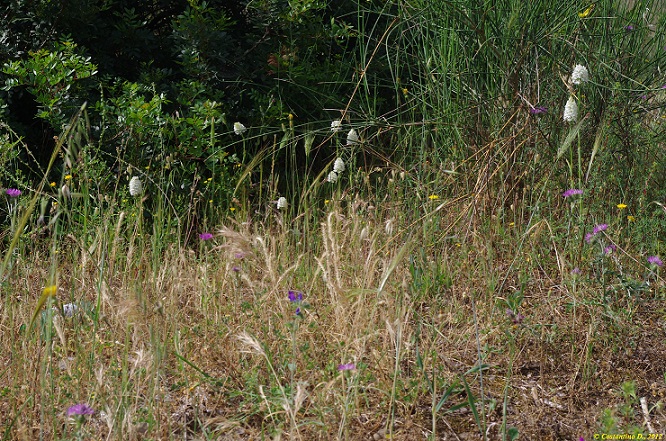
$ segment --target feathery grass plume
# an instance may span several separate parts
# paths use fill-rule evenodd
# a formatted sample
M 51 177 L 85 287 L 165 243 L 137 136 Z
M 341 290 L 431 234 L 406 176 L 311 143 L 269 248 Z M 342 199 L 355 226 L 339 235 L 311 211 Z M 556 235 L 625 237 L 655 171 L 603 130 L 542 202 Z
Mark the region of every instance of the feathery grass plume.
M 237 135 L 241 135 L 247 131 L 247 129 L 243 124 L 239 122 L 235 122 L 233 126 L 234 133 Z
M 582 65 L 578 64 L 574 67 L 571 77 L 571 82 L 576 85 L 579 85 L 585 82 L 589 81 L 589 73 L 586 67 Z
M 341 120 L 335 120 L 331 122 L 331 131 L 335 133 L 336 133 L 342 130 L 342 124 Z
M 57 285 L 49 285 L 44 288 L 36 306 L 35 310 L 29 325 L 27 329 L 31 329 L 43 305 L 51 298 L 55 298 L 57 291 Z
M 265 352 L 258 340 L 245 331 L 243 331 L 236 337 L 245 347 L 249 349 L 241 352 L 246 352 L 255 354 L 263 356 L 267 356 Z
M 574 97 L 570 96 L 565 106 L 563 117 L 563 121 L 572 123 L 577 121 L 578 117 L 578 106 Z
M 333 183 L 337 182 L 338 178 L 338 173 L 337 175 L 336 171 L 331 171 L 327 176 L 327 182 Z
M 133 176 L 130 181 L 129 184 L 129 192 L 132 197 L 136 197 L 141 195 L 143 192 L 143 186 L 141 181 L 139 177 L 137 176 Z

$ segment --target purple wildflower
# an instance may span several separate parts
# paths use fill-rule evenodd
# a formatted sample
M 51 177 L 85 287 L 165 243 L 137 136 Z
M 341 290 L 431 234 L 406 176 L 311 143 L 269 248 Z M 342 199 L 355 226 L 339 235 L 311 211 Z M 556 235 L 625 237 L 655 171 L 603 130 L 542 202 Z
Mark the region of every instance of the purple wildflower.
M 579 195 L 583 194 L 583 190 L 579 189 L 568 189 L 561 195 L 565 198 L 567 198 L 575 195 Z
M 666 89 L 666 84 L 665 84 L 661 86 L 661 89 Z
M 539 107 L 534 107 L 529 110 L 529 113 L 532 114 L 538 114 L 547 113 L 548 108 L 544 106 L 537 106 Z
M 634 30 L 634 26 L 630 24 L 630 25 L 625 26 L 624 30 L 625 29 L 628 32 L 630 32 Z
M 302 302 L 303 298 L 303 293 L 290 290 L 288 293 L 289 301 L 293 303 L 294 302 Z
M 237 259 L 243 259 L 245 257 L 245 253 L 241 252 L 237 252 L 239 253 L 235 253 L 234 256 Z
M 301 314 L 301 308 L 299 307 L 297 307 L 295 311 L 295 315 L 298 316 L 302 315 Z
M 657 256 L 655 254 L 654 256 L 650 256 L 646 258 L 649 263 L 658 267 L 661 267 L 663 264 L 662 260 Z
M 234 272 L 239 272 L 241 271 L 240 267 L 236 266 L 234 266 L 230 269 Z
M 514 324 L 519 324 L 524 320 L 525 316 L 519 313 L 515 313 L 512 309 L 507 308 L 506 312 L 507 316 L 511 319 Z
M 203 233 L 199 234 L 199 238 L 202 240 L 209 240 L 213 238 L 213 234 L 206 232 L 207 233 Z
M 576 267 L 571 270 L 571 274 L 575 275 L 579 275 L 581 274 L 581 270 L 577 267 Z
M 600 232 L 604 231 L 608 228 L 608 224 L 598 224 L 600 225 L 596 225 L 593 229 L 593 234 L 595 235 L 599 233 Z
M 354 363 L 349 363 L 345 364 L 342 364 L 338 365 L 337 369 L 340 371 L 354 370 L 356 367 Z
M 579 441 L 585 441 L 584 437 L 581 436 L 579 439 Z
M 612 244 L 610 244 L 604 248 L 604 254 L 610 254 L 614 251 L 616 250 L 616 245 Z
M 66 410 L 66 414 L 68 417 L 77 415 L 80 416 L 87 415 L 91 415 L 95 412 L 93 408 L 84 403 L 80 403 L 70 407 Z
M 587 233 L 585 236 L 585 241 L 588 243 L 590 243 L 594 237 L 596 235 L 592 233 Z
M 11 197 L 14 198 L 20 196 L 22 192 L 20 190 L 12 188 L 9 188 L 6 190 L 6 194 Z

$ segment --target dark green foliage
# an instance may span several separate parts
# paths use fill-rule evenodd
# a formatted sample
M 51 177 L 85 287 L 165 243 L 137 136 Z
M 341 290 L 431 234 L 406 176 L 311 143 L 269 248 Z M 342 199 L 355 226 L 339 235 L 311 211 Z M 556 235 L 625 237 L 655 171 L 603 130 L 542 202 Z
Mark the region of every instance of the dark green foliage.
M 0 9 L 0 54 L 5 60 L 0 77 L 0 116 L 28 148 L 21 159 L 29 170 L 45 166 L 57 136 L 83 103 L 87 103 L 88 141 L 119 178 L 127 179 L 140 170 L 192 207 L 194 193 L 225 210 L 233 196 L 235 164 L 253 164 L 245 179 L 256 188 L 292 194 L 310 185 L 336 154 L 368 168 L 387 162 L 426 182 L 437 177 L 437 164 L 461 163 L 496 144 L 484 160 L 499 182 L 486 188 L 509 188 L 500 198 L 517 198 L 526 187 L 539 188 L 551 181 L 558 190 L 570 187 L 594 188 L 595 195 L 627 202 L 633 215 L 661 209 L 652 201 L 663 201 L 666 179 L 662 109 L 666 92 L 661 87 L 666 81 L 660 70 L 666 55 L 663 29 L 666 20 L 655 2 L 601 1 L 586 13 L 573 3 L 556 9 L 546 2 L 504 1 L 494 4 L 435 1 L 331 1 L 315 0 L 196 1 L 154 0 L 140 4 L 123 0 L 68 0 L 62 2 L 15 0 Z M 365 143 L 357 149 L 345 145 L 343 133 L 330 139 L 330 121 L 343 117 L 345 130 L 356 127 Z M 562 120 L 563 105 L 573 92 L 585 120 L 574 132 Z M 567 81 L 575 63 L 588 66 L 592 81 L 574 89 Z M 641 221 L 636 222 L 636 232 L 654 240 L 660 238 L 660 231 Z M 238 120 L 251 130 L 242 136 L 233 133 L 233 124 Z M 194 187 L 214 176 L 215 182 L 204 190 Z M 534 115 L 529 112 L 538 106 L 548 107 L 548 113 Z

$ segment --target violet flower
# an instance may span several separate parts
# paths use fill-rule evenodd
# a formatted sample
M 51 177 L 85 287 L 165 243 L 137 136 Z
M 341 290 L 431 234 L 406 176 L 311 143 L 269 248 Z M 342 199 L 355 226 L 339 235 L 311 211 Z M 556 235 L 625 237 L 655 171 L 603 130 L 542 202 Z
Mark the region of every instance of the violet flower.
M 657 256 L 655 255 L 651 256 L 649 256 L 648 255 L 647 260 L 649 263 L 658 267 L 661 267 L 663 264 L 662 260 Z
M 69 407 L 66 411 L 66 415 L 69 417 L 72 416 L 76 416 L 91 415 L 95 412 L 93 408 L 84 403 L 80 403 Z
M 565 199 L 566 198 L 576 195 L 580 195 L 583 194 L 583 190 L 579 189 L 575 189 L 573 188 L 565 191 L 562 195 Z

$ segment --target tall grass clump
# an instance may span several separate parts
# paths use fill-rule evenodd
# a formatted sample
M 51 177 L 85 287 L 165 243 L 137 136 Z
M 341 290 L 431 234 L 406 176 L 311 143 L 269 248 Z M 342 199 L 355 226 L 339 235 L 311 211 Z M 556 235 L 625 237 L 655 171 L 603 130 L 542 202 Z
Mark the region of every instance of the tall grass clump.
M 7 92 L 23 87 L 39 96 L 40 119 L 59 128 L 46 166 L 32 153 L 33 147 L 8 126 L 1 126 L 0 175 L 3 191 L 0 327 L 0 436 L 6 440 L 142 439 L 405 439 L 589 439 L 599 434 L 658 434 L 665 427 L 662 320 L 666 165 L 662 114 L 665 17 L 660 2 L 599 1 L 592 4 L 506 1 L 491 3 L 410 0 L 381 2 L 248 2 L 243 14 L 263 31 L 246 52 L 262 60 L 262 71 L 251 71 L 243 58 L 236 67 L 246 74 L 230 81 L 224 54 L 204 44 L 208 28 L 219 45 L 235 36 L 231 16 L 194 1 L 172 21 L 180 66 L 192 75 L 171 88 L 144 82 L 170 76 L 169 69 L 152 69 L 131 81 L 102 77 L 96 99 L 85 105 L 63 91 L 96 90 L 77 80 L 77 69 L 94 79 L 98 66 L 73 42 L 4 65 Z M 43 67 L 52 81 L 40 82 L 30 72 Z

